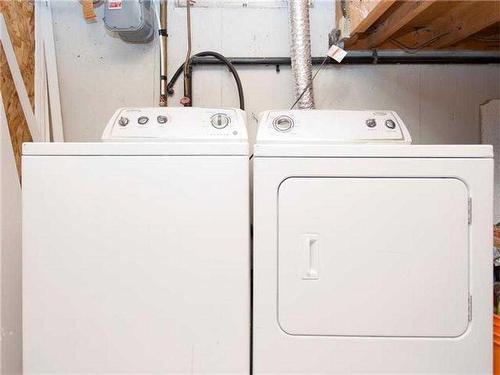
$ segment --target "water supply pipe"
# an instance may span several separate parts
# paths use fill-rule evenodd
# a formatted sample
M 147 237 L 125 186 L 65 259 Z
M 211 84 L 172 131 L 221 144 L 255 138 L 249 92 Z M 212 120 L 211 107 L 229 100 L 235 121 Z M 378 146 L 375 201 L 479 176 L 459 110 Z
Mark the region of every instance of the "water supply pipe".
M 159 27 L 160 49 L 160 91 L 159 106 L 167 106 L 167 101 L 168 93 L 167 86 L 168 82 L 167 71 L 167 36 L 168 38 L 167 29 L 167 0 L 160 0 L 160 15 L 159 19 L 160 23 Z

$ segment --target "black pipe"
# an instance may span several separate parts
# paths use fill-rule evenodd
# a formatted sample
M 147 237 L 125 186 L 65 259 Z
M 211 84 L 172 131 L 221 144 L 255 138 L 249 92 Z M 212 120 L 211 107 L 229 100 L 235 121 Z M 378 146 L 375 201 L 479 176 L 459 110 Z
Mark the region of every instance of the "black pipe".
M 374 54 L 357 54 L 347 55 L 342 61 L 341 65 L 348 64 L 496 64 L 500 63 L 500 55 L 496 54 L 488 55 L 470 55 L 448 54 L 440 55 L 428 54 L 388 55 L 372 53 Z M 287 57 L 227 57 L 227 60 L 234 65 L 266 65 L 270 66 L 291 65 L 291 59 Z M 210 57 L 200 57 L 194 56 L 192 59 L 192 65 L 222 65 L 220 61 Z M 323 63 L 324 57 L 312 57 L 312 63 L 317 65 Z M 325 64 L 339 64 L 333 60 L 329 59 Z
M 234 78 L 237 86 L 238 93 L 240 105 L 240 109 L 245 110 L 243 87 L 239 76 L 236 70 L 231 62 L 227 58 L 220 54 L 216 52 L 212 51 L 205 51 L 195 54 L 189 61 L 189 67 L 191 68 L 193 64 L 193 60 L 199 58 L 209 58 L 216 61 L 220 64 L 227 66 Z M 185 63 L 183 63 L 176 71 L 170 80 L 167 86 L 167 91 L 169 95 L 173 95 L 174 91 L 173 88 L 175 84 L 181 73 L 183 73 Z M 190 72 L 190 84 L 192 84 L 191 74 Z
M 390 52 L 364 51 L 358 52 L 351 52 L 343 59 L 340 65 L 375 64 L 500 64 L 500 54 L 496 53 L 484 53 L 444 51 L 440 53 L 432 52 L 424 52 L 412 54 L 405 54 Z M 291 65 L 291 61 L 290 57 L 228 57 L 223 59 L 211 56 L 215 52 L 204 52 L 192 56 L 190 63 L 193 65 L 225 65 L 229 67 L 236 81 L 240 98 L 240 105 L 244 109 L 243 93 L 240 80 L 232 65 L 249 66 L 255 66 L 259 65 L 270 66 L 275 66 L 278 73 L 281 65 Z M 184 65 L 181 65 L 173 75 L 167 87 L 169 95 L 174 94 L 173 87 L 183 70 Z M 312 63 L 316 65 L 323 63 L 325 57 L 312 57 Z M 339 64 L 337 62 L 328 58 L 324 65 L 335 64 Z

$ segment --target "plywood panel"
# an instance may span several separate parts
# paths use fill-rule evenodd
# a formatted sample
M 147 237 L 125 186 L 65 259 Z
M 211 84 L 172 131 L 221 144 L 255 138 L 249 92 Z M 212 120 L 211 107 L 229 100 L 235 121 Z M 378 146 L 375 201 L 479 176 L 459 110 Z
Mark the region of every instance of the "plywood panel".
M 34 50 L 35 46 L 34 39 L 34 8 L 33 3 L 25 0 L 0 0 L 0 11 L 4 16 L 17 59 L 26 87 L 32 108 L 34 105 Z M 0 90 L 2 95 L 16 160 L 16 164 L 20 176 L 21 147 L 23 142 L 31 141 L 31 136 L 26 122 L 24 116 L 7 63 L 3 49 L 0 48 Z

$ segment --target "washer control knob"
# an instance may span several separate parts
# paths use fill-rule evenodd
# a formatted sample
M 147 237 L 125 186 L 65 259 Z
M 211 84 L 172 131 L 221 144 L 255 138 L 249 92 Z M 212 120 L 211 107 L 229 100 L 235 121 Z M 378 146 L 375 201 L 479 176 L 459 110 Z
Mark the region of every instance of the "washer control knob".
M 366 126 L 368 126 L 370 128 L 374 128 L 377 124 L 376 125 L 376 120 L 372 118 L 371 119 L 367 119 L 366 122 Z
M 390 129 L 395 129 L 396 125 L 394 121 L 390 119 L 389 119 L 385 121 L 385 126 Z
M 273 122 L 273 126 L 277 131 L 284 132 L 288 131 L 292 129 L 294 125 L 293 119 L 290 117 L 285 115 L 281 115 L 281 116 L 276 117 Z
M 211 116 L 211 125 L 217 129 L 223 129 L 228 126 L 230 122 L 230 118 L 226 114 L 220 113 Z
M 138 121 L 138 124 L 143 125 L 145 125 L 149 120 L 150 119 L 146 116 L 143 116 L 139 117 L 137 121 Z
M 126 117 L 120 117 L 118 121 L 118 124 L 121 126 L 125 126 L 129 123 L 129 119 Z
M 160 124 L 165 124 L 168 120 L 167 116 L 162 115 L 158 115 L 160 116 L 157 116 L 157 122 Z

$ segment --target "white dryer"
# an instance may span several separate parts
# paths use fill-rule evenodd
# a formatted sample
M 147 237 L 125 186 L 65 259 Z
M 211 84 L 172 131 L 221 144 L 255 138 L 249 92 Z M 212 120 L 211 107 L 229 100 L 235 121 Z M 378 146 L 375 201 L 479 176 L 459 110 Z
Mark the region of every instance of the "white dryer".
M 402 120 L 392 111 L 311 111 L 271 111 L 262 114 L 254 154 L 254 230 L 253 368 L 256 374 L 298 373 L 302 374 L 339 373 L 490 373 L 492 369 L 492 268 L 491 247 L 493 159 L 491 146 L 410 145 L 410 136 Z
M 124 108 L 117 111 L 105 130 L 102 143 L 26 143 L 23 148 L 23 285 L 24 373 L 98 373 L 102 374 L 121 373 L 248 373 L 250 352 L 250 301 L 249 191 L 248 148 L 245 116 L 243 111 L 194 108 Z

